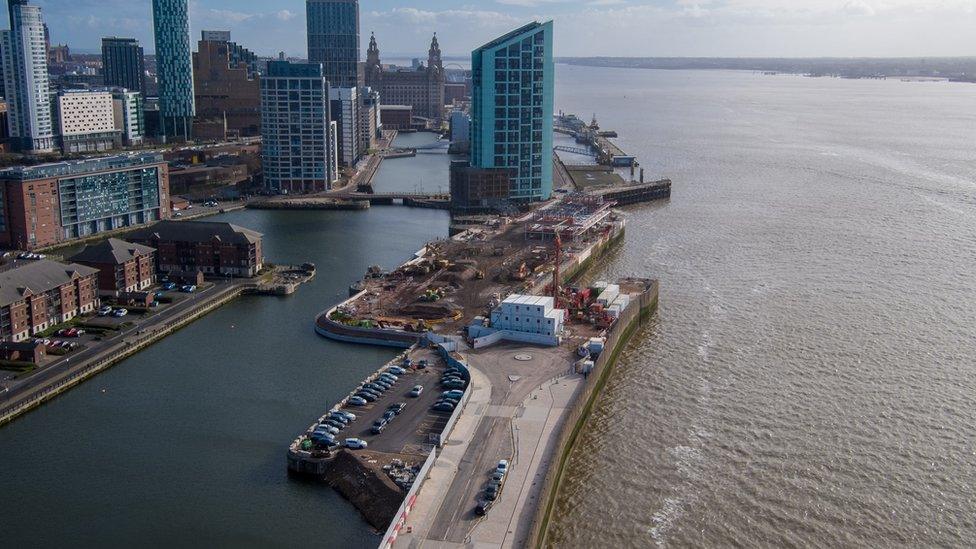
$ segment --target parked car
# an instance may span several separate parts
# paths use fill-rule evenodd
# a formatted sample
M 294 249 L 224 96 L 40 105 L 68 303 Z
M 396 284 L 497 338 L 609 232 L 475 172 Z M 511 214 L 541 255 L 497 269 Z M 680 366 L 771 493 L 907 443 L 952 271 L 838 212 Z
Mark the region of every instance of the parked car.
M 388 410 L 393 412 L 398 415 L 405 409 L 406 405 L 405 403 L 399 402 L 400 403 L 395 403 L 388 406 Z
M 453 380 L 444 384 L 444 387 L 450 389 L 456 389 L 460 390 L 466 387 L 467 383 L 462 380 Z
M 364 449 L 368 446 L 367 442 L 361 439 L 357 438 L 347 438 L 345 441 L 345 447 L 352 449 Z
M 339 410 L 334 412 L 334 413 L 343 415 L 351 421 L 355 421 L 358 417 L 356 415 L 350 412 L 343 410 Z
M 496 467 L 496 470 L 503 473 L 503 474 L 507 473 L 509 468 L 509 464 L 508 460 L 503 459 L 498 462 L 498 463 Z
M 351 421 L 343 415 L 339 414 L 329 414 L 328 419 L 336 421 L 344 425 L 348 425 Z
M 111 315 L 114 309 L 110 306 L 106 305 L 98 309 L 98 316 L 102 316 L 102 317 Z
M 375 435 L 381 434 L 385 429 L 387 425 L 387 422 L 381 419 L 374 422 L 371 428 L 371 433 Z
M 482 516 L 486 514 L 494 504 L 494 501 L 485 499 L 480 499 L 475 509 L 475 513 L 480 516 Z
M 416 398 L 420 396 L 422 394 L 423 390 L 423 386 L 421 385 L 417 385 L 413 387 L 413 388 L 408 394 L 408 396 Z
M 355 406 L 364 406 L 368 403 L 366 399 L 360 396 L 354 396 L 349 398 L 348 403 Z
M 119 318 L 124 317 L 128 314 L 128 310 L 127 310 L 123 308 L 118 308 L 113 310 L 112 315 Z
M 336 428 L 330 425 L 321 424 L 316 427 L 312 434 L 319 433 L 324 433 L 328 434 L 335 435 L 339 433 L 339 429 Z
M 370 393 L 363 391 L 359 391 L 361 392 L 356 393 L 354 398 L 358 398 L 366 402 L 358 405 L 365 405 L 365 403 L 370 403 L 375 401 L 377 397 Z
M 452 398 L 459 399 L 464 396 L 464 392 L 460 390 L 450 390 L 442 393 L 442 397 Z
M 337 443 L 335 438 L 333 435 L 326 433 L 314 433 L 309 437 L 312 441 L 321 445 L 328 446 L 335 446 Z
M 171 282 L 167 282 L 162 286 L 162 290 L 167 291 L 171 291 L 175 289 L 176 289 L 177 285 L 175 283 Z
M 330 419 L 322 423 L 322 424 L 327 425 L 334 427 L 339 430 L 345 429 L 346 425 L 337 421 Z
M 492 501 L 496 500 L 499 494 L 499 488 L 497 487 L 489 486 L 485 491 L 485 499 Z
M 192 293 L 196 291 L 197 287 L 194 285 L 185 285 L 180 288 L 180 292 L 187 293 Z
M 391 366 L 388 370 L 390 373 L 398 376 L 402 375 L 406 373 L 406 370 L 400 367 L 396 366 Z
M 377 379 L 377 381 L 386 381 L 392 384 L 394 384 L 398 381 L 398 377 L 387 373 L 382 373 Z
M 371 383 L 378 386 L 384 390 L 389 390 L 392 386 L 392 384 L 382 380 L 378 380 Z
M 434 405 L 433 409 L 436 411 L 450 412 L 454 410 L 454 405 L 446 402 L 441 402 Z
M 424 359 L 419 361 L 418 362 L 416 366 L 417 368 L 422 370 L 427 368 L 428 364 L 428 360 Z
M 395 418 L 397 414 L 393 411 L 391 410 L 387 410 L 383 415 L 383 419 L 388 420 L 386 421 L 391 421 Z

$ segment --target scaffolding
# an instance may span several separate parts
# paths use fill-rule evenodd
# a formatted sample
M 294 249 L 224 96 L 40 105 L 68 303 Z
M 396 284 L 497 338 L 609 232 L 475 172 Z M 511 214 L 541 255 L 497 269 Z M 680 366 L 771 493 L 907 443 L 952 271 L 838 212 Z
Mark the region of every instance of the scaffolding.
M 540 239 L 544 241 L 552 240 L 558 235 L 563 242 L 574 242 L 582 235 L 610 217 L 614 203 L 606 200 L 602 197 L 581 193 L 571 193 L 552 206 L 539 211 L 532 218 L 525 226 L 526 239 Z

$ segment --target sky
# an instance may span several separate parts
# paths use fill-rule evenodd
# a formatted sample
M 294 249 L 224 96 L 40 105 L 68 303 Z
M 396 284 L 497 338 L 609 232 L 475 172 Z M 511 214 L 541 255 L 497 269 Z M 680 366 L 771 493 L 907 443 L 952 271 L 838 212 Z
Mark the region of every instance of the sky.
M 529 21 L 554 19 L 556 56 L 735 57 L 863 57 L 976 56 L 976 0 L 439 0 L 360 0 L 362 50 L 374 30 L 382 53 L 387 58 L 425 54 L 432 34 L 437 32 L 443 53 L 448 56 L 466 56 L 474 48 Z M 282 51 L 301 58 L 305 55 L 305 0 L 190 0 L 191 28 L 194 44 L 201 30 L 231 30 L 234 40 L 264 56 Z M 139 38 L 148 53 L 152 51 L 151 0 L 31 0 L 42 7 L 54 43 L 67 43 L 76 50 L 99 51 L 101 37 L 113 35 Z

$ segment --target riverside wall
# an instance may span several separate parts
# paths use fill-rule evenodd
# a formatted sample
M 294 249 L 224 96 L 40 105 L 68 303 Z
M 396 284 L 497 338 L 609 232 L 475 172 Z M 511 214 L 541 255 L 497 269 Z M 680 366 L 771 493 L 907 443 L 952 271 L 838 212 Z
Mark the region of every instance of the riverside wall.
M 587 378 L 580 392 L 563 421 L 556 443 L 559 453 L 553 465 L 549 467 L 544 478 L 531 527 L 533 544 L 536 548 L 545 546 L 548 533 L 548 527 L 559 492 L 560 484 L 571 454 L 579 435 L 589 418 L 592 409 L 598 396 L 601 392 L 619 356 L 635 332 L 644 326 L 657 309 L 658 303 L 659 285 L 657 281 L 649 281 L 649 285 L 636 302 L 632 302 L 614 325 L 608 335 L 604 351 L 595 362 L 593 371 Z

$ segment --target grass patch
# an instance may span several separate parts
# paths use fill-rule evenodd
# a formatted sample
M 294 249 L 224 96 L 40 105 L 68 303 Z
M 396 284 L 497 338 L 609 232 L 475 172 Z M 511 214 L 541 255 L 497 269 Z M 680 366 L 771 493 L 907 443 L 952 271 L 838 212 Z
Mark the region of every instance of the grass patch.
M 36 364 L 29 362 L 0 360 L 0 370 L 3 370 L 15 372 L 22 374 L 31 372 L 37 368 Z
M 52 336 L 60 330 L 78 326 L 83 323 L 84 319 L 80 316 L 76 316 L 67 322 L 53 326 L 41 332 L 34 336 L 36 338 L 46 338 Z

